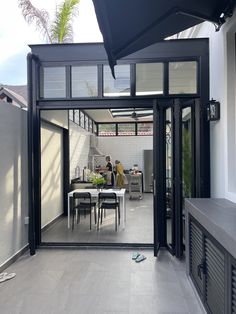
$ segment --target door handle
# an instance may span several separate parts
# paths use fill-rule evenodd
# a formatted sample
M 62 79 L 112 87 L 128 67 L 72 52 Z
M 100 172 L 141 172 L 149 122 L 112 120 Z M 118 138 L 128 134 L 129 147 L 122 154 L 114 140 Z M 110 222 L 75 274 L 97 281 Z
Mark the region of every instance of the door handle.
M 153 179 L 153 188 L 154 196 L 156 196 L 156 179 Z
M 204 258 L 200 261 L 202 262 L 197 266 L 197 272 L 198 276 L 200 279 L 201 281 L 202 279 L 202 274 L 205 275 L 206 273 L 206 262 Z

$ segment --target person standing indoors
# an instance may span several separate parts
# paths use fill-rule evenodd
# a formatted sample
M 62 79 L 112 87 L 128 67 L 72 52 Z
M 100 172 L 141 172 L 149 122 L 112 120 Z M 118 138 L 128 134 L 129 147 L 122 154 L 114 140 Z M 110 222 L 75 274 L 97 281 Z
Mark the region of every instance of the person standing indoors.
M 105 167 L 105 172 L 106 176 L 107 186 L 114 186 L 114 181 L 113 168 L 111 160 L 111 158 L 109 155 L 105 157 L 105 159 L 107 163 Z
M 121 188 L 125 187 L 124 186 L 124 178 L 125 180 L 124 170 L 123 166 L 119 160 L 117 160 L 115 161 L 116 167 L 116 187 Z

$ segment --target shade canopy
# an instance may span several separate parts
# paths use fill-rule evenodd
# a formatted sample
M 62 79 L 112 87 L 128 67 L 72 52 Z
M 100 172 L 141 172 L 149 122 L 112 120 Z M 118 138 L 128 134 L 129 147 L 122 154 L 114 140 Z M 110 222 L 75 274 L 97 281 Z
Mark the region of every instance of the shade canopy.
M 110 65 L 113 71 L 116 60 L 164 39 L 186 29 L 194 26 L 204 21 L 209 21 L 214 22 L 217 31 L 225 21 L 226 17 L 232 16 L 232 12 L 235 4 L 235 0 L 118 0 L 93 0 L 94 5 L 97 18 L 100 29 L 103 35 L 104 45 L 108 55 Z

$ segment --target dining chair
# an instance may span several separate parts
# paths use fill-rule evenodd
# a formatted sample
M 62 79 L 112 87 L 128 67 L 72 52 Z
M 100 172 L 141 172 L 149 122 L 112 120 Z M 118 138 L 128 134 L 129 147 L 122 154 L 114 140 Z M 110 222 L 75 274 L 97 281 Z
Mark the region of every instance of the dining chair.
M 120 206 L 116 193 L 111 192 L 103 193 L 105 192 L 100 192 L 98 195 L 98 213 L 97 228 L 99 231 L 99 223 L 101 219 L 101 225 L 102 223 L 103 214 L 104 214 L 106 210 L 112 209 L 115 210 L 115 229 L 117 232 L 117 215 L 118 217 L 118 221 L 120 226 Z
M 92 211 L 94 208 L 94 216 L 95 224 L 97 224 L 97 216 L 96 211 L 97 203 L 92 201 L 91 195 L 90 192 L 74 192 L 73 195 L 73 202 L 72 221 L 72 231 L 74 228 L 74 217 L 77 210 L 77 225 L 79 221 L 80 223 L 80 215 L 82 210 L 86 218 L 86 212 L 89 211 L 90 217 L 90 231 L 91 229 L 92 221 L 91 215 L 92 217 Z

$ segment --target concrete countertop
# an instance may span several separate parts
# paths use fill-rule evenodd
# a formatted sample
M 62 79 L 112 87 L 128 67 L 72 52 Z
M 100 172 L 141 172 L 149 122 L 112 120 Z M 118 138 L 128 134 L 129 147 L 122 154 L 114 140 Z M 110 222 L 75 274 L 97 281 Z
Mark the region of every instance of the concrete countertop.
M 211 234 L 235 259 L 236 257 L 236 204 L 226 199 L 217 199 L 212 198 L 206 199 L 197 198 L 193 199 L 185 199 L 185 206 L 188 222 L 188 212 Z

